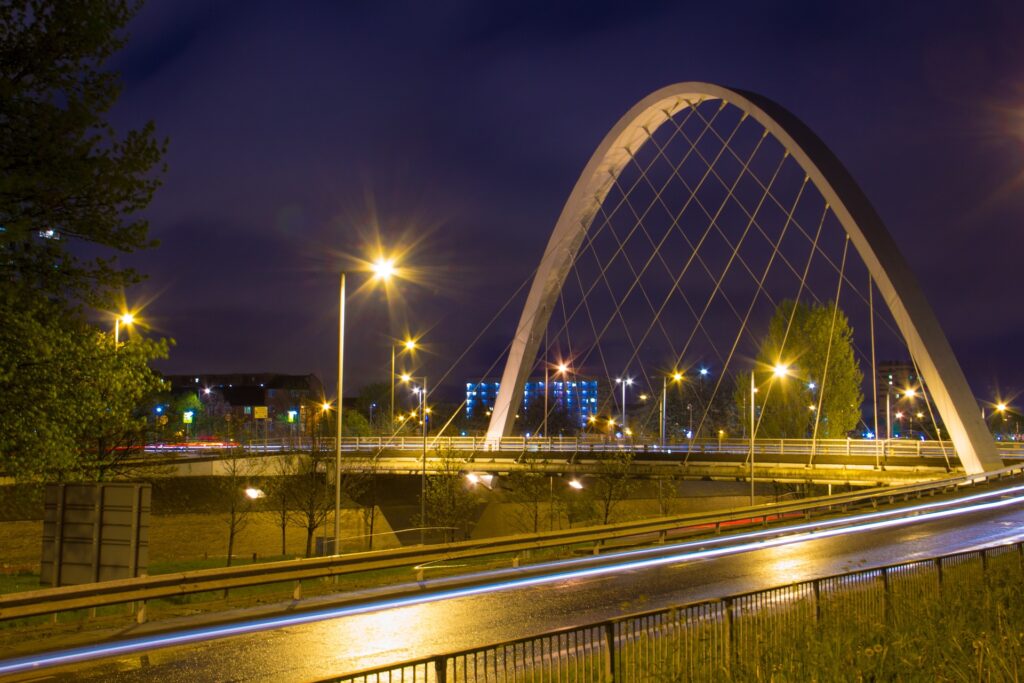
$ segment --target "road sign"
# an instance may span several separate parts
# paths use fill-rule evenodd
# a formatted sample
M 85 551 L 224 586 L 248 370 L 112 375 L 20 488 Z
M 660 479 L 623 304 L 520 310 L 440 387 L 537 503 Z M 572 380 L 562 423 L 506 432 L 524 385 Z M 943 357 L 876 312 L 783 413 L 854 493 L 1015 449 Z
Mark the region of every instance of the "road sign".
M 268 419 L 268 406 L 253 406 L 253 412 L 254 418 L 258 420 L 261 419 Z
M 193 424 L 194 413 L 193 411 L 187 411 L 183 413 L 183 424 Z

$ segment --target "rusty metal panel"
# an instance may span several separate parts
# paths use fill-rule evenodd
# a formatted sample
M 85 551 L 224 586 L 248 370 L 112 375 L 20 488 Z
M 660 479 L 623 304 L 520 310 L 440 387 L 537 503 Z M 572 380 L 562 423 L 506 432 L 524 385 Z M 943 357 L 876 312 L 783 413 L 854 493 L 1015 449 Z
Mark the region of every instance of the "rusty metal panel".
M 151 486 L 147 484 L 123 483 L 104 483 L 100 484 L 47 484 L 44 497 L 44 519 L 41 570 L 41 584 L 54 586 L 82 584 L 144 575 L 148 564 L 148 525 L 151 502 Z

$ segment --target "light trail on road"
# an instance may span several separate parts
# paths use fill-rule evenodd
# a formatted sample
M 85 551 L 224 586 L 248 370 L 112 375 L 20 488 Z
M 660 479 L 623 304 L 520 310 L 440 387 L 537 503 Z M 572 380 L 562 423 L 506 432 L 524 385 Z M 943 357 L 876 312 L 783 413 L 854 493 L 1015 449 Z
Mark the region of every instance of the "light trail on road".
M 837 536 L 921 523 L 1010 506 L 1024 501 L 1020 496 L 1006 496 L 1024 491 L 1024 484 L 971 495 L 955 499 L 925 503 L 889 511 L 881 511 L 837 519 L 795 525 L 780 529 L 747 532 L 731 536 L 607 554 L 599 558 L 584 558 L 558 561 L 522 568 L 519 572 L 556 570 L 537 576 L 523 577 L 379 601 L 171 633 L 36 655 L 0 662 L 0 675 L 36 671 L 51 667 L 228 637 L 363 614 L 534 586 L 630 571 L 642 570 L 663 565 L 702 560 Z M 483 581 L 497 574 L 507 574 L 510 570 L 493 570 L 472 576 Z M 600 561 L 600 566 L 571 569 L 565 568 Z M 722 547 L 700 548 L 719 541 L 733 543 Z M 642 557 L 658 553 L 658 557 Z

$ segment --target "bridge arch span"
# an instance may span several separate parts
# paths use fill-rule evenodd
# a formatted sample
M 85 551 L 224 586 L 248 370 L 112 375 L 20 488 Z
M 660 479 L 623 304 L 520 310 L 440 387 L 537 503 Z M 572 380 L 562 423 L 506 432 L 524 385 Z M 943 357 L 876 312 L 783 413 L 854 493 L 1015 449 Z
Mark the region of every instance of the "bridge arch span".
M 875 209 L 838 158 L 807 125 L 780 105 L 758 94 L 702 82 L 682 82 L 655 91 L 636 104 L 610 130 L 588 162 L 562 210 L 538 268 L 512 342 L 488 430 L 489 439 L 510 434 L 527 379 L 560 292 L 584 238 L 615 177 L 656 129 L 686 106 L 714 99 L 734 106 L 759 123 L 797 161 L 832 210 L 870 272 L 928 386 L 932 398 L 967 473 L 990 471 L 1002 466 L 994 442 L 976 406 L 976 402 L 945 335 L 918 282 Z

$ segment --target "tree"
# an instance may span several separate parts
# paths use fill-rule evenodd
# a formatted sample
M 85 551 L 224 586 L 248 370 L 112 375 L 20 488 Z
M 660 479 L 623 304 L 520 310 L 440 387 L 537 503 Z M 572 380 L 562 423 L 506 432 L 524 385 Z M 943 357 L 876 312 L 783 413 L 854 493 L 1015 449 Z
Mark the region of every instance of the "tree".
M 266 485 L 266 499 L 281 533 L 281 549 L 280 553 L 282 557 L 287 556 L 287 529 L 289 521 L 289 513 L 292 502 L 291 478 L 295 473 L 298 459 L 303 456 L 284 453 L 275 458 L 271 476 Z
M 551 399 L 548 406 L 547 424 L 548 434 L 543 436 L 575 436 L 579 429 L 568 412 Z M 520 417 L 515 420 L 515 428 L 519 433 L 537 435 L 543 433 L 544 419 L 544 405 L 542 397 L 530 403 L 526 409 L 520 411 Z
M 841 438 L 857 427 L 861 413 L 863 375 L 854 354 L 852 339 L 853 331 L 845 314 L 832 303 L 807 305 L 785 300 L 777 307 L 757 356 L 758 371 L 754 378 L 758 388 L 756 403 L 760 421 L 757 435 L 772 438 L 806 438 L 816 434 L 817 438 Z M 749 421 L 750 373 L 737 378 L 734 401 L 740 414 Z M 780 363 L 788 368 L 787 376 L 776 378 L 770 369 Z
M 526 469 L 512 472 L 507 479 L 507 485 L 503 487 L 508 493 L 510 500 L 518 505 L 518 513 L 514 521 L 515 526 L 521 531 L 537 533 L 541 527 L 541 511 L 545 503 L 552 507 L 548 512 L 549 518 L 548 526 L 553 530 L 553 507 L 552 494 L 553 484 L 552 475 L 540 470 L 536 459 L 530 458 L 525 461 Z
M 0 468 L 19 478 L 93 478 L 100 475 L 94 465 L 108 456 L 115 435 L 138 427 L 137 402 L 159 384 L 147 363 L 167 354 L 167 343 L 135 340 L 120 347 L 86 321 L 86 309 L 117 310 L 125 287 L 140 280 L 135 272 L 118 266 L 116 255 L 151 246 L 146 219 L 140 217 L 158 185 L 166 142 L 156 140 L 152 123 L 119 137 L 105 119 L 120 93 L 117 74 L 103 69 L 105 61 L 124 44 L 123 29 L 139 7 L 124 0 L 85 0 L 75 3 L 18 0 L 0 4 L 0 320 Z
M 326 523 L 329 513 L 333 510 L 334 498 L 334 490 L 326 476 L 328 461 L 334 458 L 315 452 L 309 456 L 298 456 L 294 472 L 287 481 L 288 492 L 287 497 L 292 502 L 288 514 L 293 523 L 305 531 L 305 557 L 311 557 L 313 553 L 313 541 L 317 530 Z
M 390 386 L 385 382 L 375 382 L 362 387 L 356 400 L 356 407 L 367 420 L 369 427 L 374 434 L 390 434 L 393 430 L 390 424 Z
M 449 540 L 454 540 L 455 531 L 461 531 L 463 536 L 468 536 L 470 522 L 473 520 L 477 505 L 476 497 L 468 487 L 462 472 L 462 461 L 449 451 L 438 453 L 440 466 L 439 471 L 427 476 L 425 496 L 426 520 L 417 520 L 421 526 L 446 527 Z
M 596 472 L 590 480 L 590 490 L 597 505 L 602 524 L 607 524 L 611 521 L 613 511 L 621 501 L 627 498 L 636 487 L 636 480 L 632 477 L 631 468 L 634 455 L 632 451 L 623 450 L 607 454 L 598 461 Z
M 227 556 L 227 567 L 232 565 L 234 548 L 237 538 L 248 525 L 255 502 L 260 494 L 249 495 L 249 490 L 258 491 L 253 485 L 253 479 L 262 473 L 264 465 L 259 459 L 239 458 L 229 458 L 223 462 L 224 470 L 223 475 L 215 479 L 221 490 L 221 494 L 228 507 L 228 516 L 226 522 L 228 529 Z

